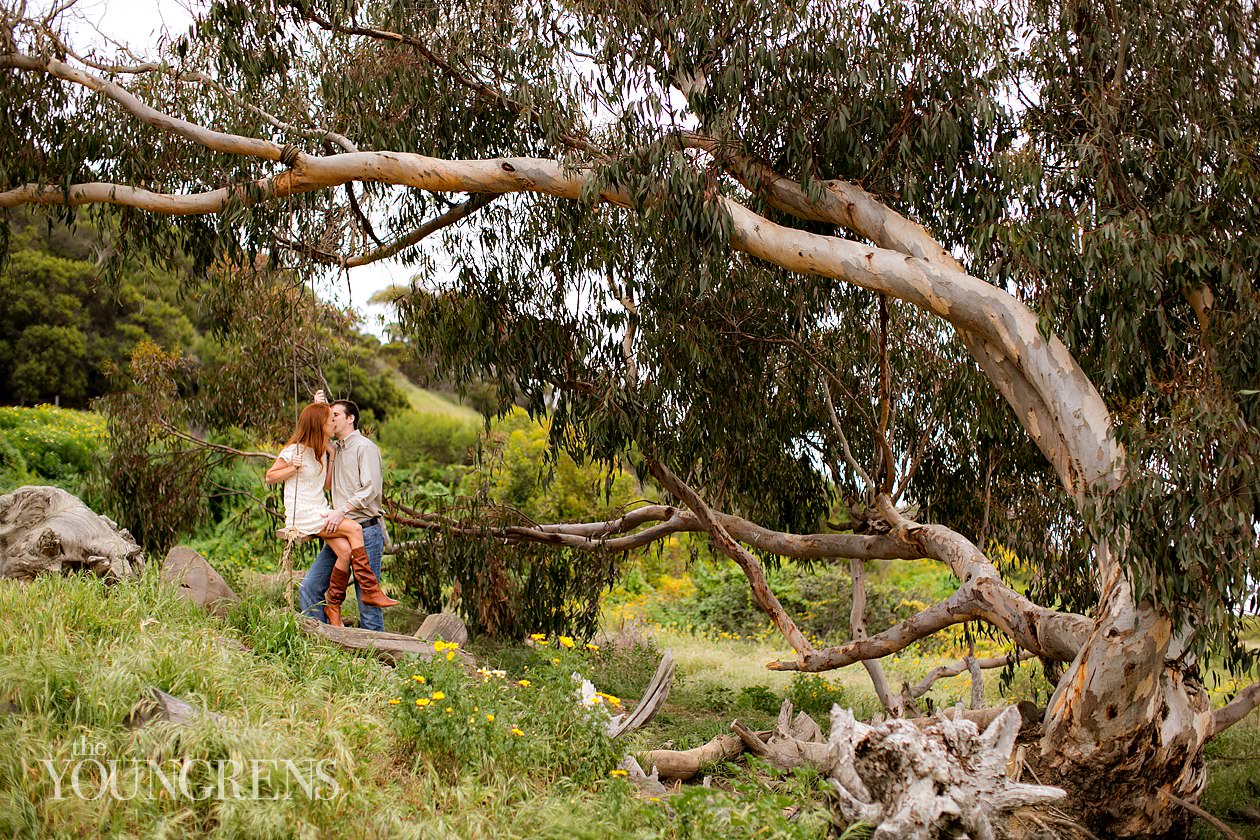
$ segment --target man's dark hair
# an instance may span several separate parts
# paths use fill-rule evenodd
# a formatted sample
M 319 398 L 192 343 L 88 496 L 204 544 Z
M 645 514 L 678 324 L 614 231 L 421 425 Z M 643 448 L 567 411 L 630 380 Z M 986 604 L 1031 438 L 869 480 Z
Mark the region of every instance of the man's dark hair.
M 350 400 L 346 399 L 337 399 L 331 405 L 343 407 L 344 413 L 354 421 L 354 425 L 356 430 L 360 413 L 357 404 Z

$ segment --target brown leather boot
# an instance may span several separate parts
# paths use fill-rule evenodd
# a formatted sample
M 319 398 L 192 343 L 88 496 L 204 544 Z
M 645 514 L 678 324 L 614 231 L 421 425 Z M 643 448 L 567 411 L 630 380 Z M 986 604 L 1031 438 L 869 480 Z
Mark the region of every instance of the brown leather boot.
M 344 626 L 341 620 L 341 610 L 346 594 L 350 572 L 348 568 L 344 569 L 334 566 L 330 577 L 328 589 L 326 590 L 324 612 L 329 624 L 333 626 Z
M 396 606 L 399 602 L 386 596 L 381 589 L 378 581 L 370 566 L 365 546 L 351 549 L 350 560 L 361 601 L 367 605 L 378 607 Z

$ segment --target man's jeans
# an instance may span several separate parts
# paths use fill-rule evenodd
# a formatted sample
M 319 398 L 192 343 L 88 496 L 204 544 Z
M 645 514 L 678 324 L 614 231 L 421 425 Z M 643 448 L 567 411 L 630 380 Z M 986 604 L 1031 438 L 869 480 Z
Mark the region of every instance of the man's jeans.
M 303 613 L 313 618 L 326 622 L 323 607 L 325 595 L 336 560 L 335 553 L 325 544 L 305 576 L 299 587 L 300 604 Z M 379 579 L 384 538 L 383 526 L 379 523 L 363 529 L 363 536 L 370 566 Z M 384 630 L 382 608 L 364 605 L 359 595 L 358 584 L 355 580 L 355 593 L 358 600 L 361 628 L 380 632 Z

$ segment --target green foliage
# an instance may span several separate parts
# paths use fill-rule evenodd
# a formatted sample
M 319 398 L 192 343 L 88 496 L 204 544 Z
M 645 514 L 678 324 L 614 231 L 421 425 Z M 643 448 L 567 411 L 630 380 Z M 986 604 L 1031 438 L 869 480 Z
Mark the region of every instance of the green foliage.
M 499 540 L 468 538 L 481 530 L 540 522 L 608 519 L 637 496 L 637 482 L 622 469 L 611 474 L 597 465 L 580 465 L 565 454 L 547 461 L 549 424 L 535 423 L 520 411 L 494 422 L 490 435 L 477 445 L 482 457 L 476 467 L 465 471 L 454 499 L 440 498 L 412 485 L 412 503 L 443 514 L 445 527 L 420 531 L 413 537 L 418 544 L 399 553 L 393 566 L 406 591 L 428 610 L 440 609 L 447 586 L 471 632 L 512 639 L 530 632 L 565 633 L 589 640 L 598 628 L 599 598 L 615 578 L 620 557 L 524 542 L 507 544 Z M 430 440 L 434 452 L 455 456 L 455 442 L 472 431 L 465 425 L 447 423 L 427 415 L 403 415 L 383 430 L 392 459 L 407 451 L 419 452 Z M 411 537 L 395 535 L 396 542 L 413 541 Z
M 440 477 L 446 467 L 471 463 L 478 446 L 479 425 L 454 417 L 407 410 L 394 415 L 381 426 L 379 443 L 393 464 L 417 476 Z
M 763 685 L 755 685 L 751 686 L 744 686 L 740 690 L 737 702 L 738 707 L 756 712 L 763 715 L 775 715 L 781 707 L 781 698 L 769 688 Z
M 683 627 L 749 638 L 768 633 L 769 620 L 752 599 L 747 579 L 732 563 L 709 561 L 693 564 L 691 574 L 695 592 L 686 597 L 652 606 L 649 611 L 657 620 Z M 848 639 L 852 597 L 852 582 L 847 571 L 833 565 L 806 568 L 786 563 L 782 568 L 768 572 L 768 582 L 785 609 L 793 616 L 800 628 L 812 638 L 837 644 Z M 866 579 L 867 605 L 865 616 L 868 633 L 878 633 L 914 614 L 927 603 L 940 599 L 942 588 L 952 592 L 949 573 L 929 564 L 889 563 L 890 580 L 877 573 Z
M 188 346 L 194 336 L 187 309 L 177 299 L 179 276 L 146 268 L 136 259 L 129 260 L 115 278 L 107 279 L 98 267 L 85 259 L 95 251 L 107 249 L 110 238 L 88 224 L 73 232 L 39 233 L 36 220 L 27 214 L 17 214 L 10 259 L 0 268 L 0 389 L 13 401 L 30 404 L 58 399 L 67 406 L 86 407 L 88 400 L 106 393 L 110 366 L 122 364 L 139 341 L 148 340 L 171 349 Z
M 848 708 L 852 702 L 846 695 L 844 687 L 835 683 L 829 675 L 800 673 L 794 674 L 786 695 L 796 709 L 807 713 L 823 726 L 829 725 L 831 707 L 835 705 Z
M 0 489 L 10 489 L 27 483 L 28 472 L 25 460 L 16 446 L 10 442 L 6 433 L 0 429 Z
M 78 494 L 88 491 L 90 475 L 98 468 L 107 439 L 105 420 L 97 414 L 45 405 L 33 408 L 0 407 L 0 472 L 11 479 L 0 478 L 0 483 L 18 479 L 55 484 Z
M 485 634 L 501 638 L 520 638 L 528 632 L 567 633 L 588 640 L 598 628 L 600 594 L 611 584 L 616 573 L 617 558 L 611 555 L 556 548 L 527 543 L 507 544 L 497 539 L 469 539 L 458 532 L 497 526 L 503 519 L 492 509 L 488 511 L 470 499 L 441 510 L 448 522 L 461 523 L 423 532 L 418 544 L 404 549 L 395 558 L 394 573 L 423 609 L 440 610 L 444 586 L 453 586 L 457 608 L 472 634 Z
M 557 431 L 549 419 L 533 420 L 522 410 L 517 409 L 491 423 L 490 433 L 482 442 L 478 469 L 464 476 L 460 489 L 466 495 L 488 498 L 509 507 L 536 522 L 588 521 L 609 518 L 624 506 L 640 497 L 641 493 L 635 477 L 618 463 L 610 469 L 602 463 L 580 462 L 565 453 L 553 453 L 551 447 Z

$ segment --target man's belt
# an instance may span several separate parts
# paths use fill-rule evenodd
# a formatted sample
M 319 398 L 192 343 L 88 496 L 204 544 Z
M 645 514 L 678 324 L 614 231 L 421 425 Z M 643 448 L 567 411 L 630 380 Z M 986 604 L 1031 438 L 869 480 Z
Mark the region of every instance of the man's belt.
M 369 519 L 363 520 L 358 523 L 363 528 L 379 525 L 381 521 L 379 516 L 376 516 Z

